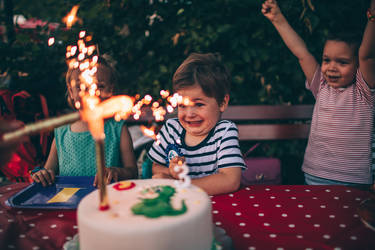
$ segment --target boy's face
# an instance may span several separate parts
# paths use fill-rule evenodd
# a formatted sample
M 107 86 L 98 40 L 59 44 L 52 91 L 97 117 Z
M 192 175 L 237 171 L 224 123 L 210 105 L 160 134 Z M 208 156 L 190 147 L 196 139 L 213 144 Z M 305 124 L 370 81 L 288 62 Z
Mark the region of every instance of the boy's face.
M 356 56 L 352 48 L 345 42 L 339 41 L 328 40 L 325 45 L 323 53 L 322 63 L 321 70 L 329 86 L 335 88 L 339 88 L 346 87 L 354 82 L 356 72 L 358 65 L 358 61 Z
M 177 91 L 178 94 L 184 97 L 188 97 L 192 103 L 192 105 L 186 106 L 182 104 L 178 106 L 178 118 L 180 122 L 186 131 L 186 135 L 198 141 L 205 138 L 221 117 L 221 113 L 225 110 L 229 100 L 228 94 L 225 99 L 223 104 L 219 106 L 215 98 L 206 96 L 202 89 L 197 83 L 192 86 L 186 87 Z

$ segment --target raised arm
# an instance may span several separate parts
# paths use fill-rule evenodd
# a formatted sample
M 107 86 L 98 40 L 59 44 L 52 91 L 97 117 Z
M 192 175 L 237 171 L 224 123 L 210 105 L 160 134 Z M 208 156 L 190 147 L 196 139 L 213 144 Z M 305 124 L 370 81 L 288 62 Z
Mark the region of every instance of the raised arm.
M 277 4 L 276 0 L 266 0 L 262 5 L 262 12 L 265 17 L 269 19 L 276 29 L 280 35 L 286 45 L 290 50 L 298 59 L 301 67 L 309 83 L 311 83 L 313 77 L 316 69 L 318 65 L 318 63 L 312 54 L 308 50 L 305 43 L 301 38 L 294 30 L 290 25 L 284 16 L 281 12 Z
M 375 88 L 375 0 L 371 0 L 371 4 L 368 13 L 368 20 L 367 25 L 365 29 L 361 45 L 359 51 L 359 68 L 362 73 L 365 80 L 368 84 L 370 88 Z

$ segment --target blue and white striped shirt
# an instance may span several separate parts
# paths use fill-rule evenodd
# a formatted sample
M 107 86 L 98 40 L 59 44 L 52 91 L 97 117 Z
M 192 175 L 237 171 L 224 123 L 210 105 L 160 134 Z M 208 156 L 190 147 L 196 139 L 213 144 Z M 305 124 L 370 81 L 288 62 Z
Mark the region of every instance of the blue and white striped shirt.
M 246 167 L 240 150 L 238 136 L 238 129 L 234 123 L 226 120 L 219 121 L 204 140 L 199 144 L 195 146 L 188 146 L 185 142 L 185 136 L 186 132 L 176 117 L 166 121 L 165 125 L 161 128 L 159 135 L 160 137 L 158 141 L 154 142 L 148 153 L 149 158 L 154 162 L 167 167 L 167 152 L 168 145 L 176 145 L 179 149 L 182 155 L 185 157 L 186 163 L 189 169 L 189 176 L 192 178 L 198 178 L 217 173 L 218 169 L 233 167 L 240 167 L 246 170 Z

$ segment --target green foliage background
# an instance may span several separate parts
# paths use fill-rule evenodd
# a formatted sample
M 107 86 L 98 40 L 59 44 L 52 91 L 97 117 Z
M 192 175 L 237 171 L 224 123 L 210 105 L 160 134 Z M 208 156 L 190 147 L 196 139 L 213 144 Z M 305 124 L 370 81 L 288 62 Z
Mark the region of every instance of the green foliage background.
M 0 45 L 0 72 L 4 83 L 4 72 L 11 76 L 11 88 L 23 89 L 44 94 L 47 98 L 50 107 L 56 112 L 65 107 L 65 87 L 64 74 L 67 68 L 64 61 L 66 46 L 73 43 L 82 28 L 92 34 L 98 45 L 101 54 L 109 55 L 113 60 L 120 75 L 122 91 L 130 95 L 150 93 L 156 97 L 161 89 L 171 89 L 171 78 L 178 65 L 192 52 L 219 52 L 232 74 L 233 81 L 230 104 L 313 104 L 314 100 L 311 94 L 304 88 L 304 77 L 296 59 L 289 51 L 270 22 L 260 13 L 262 0 L 214 0 L 210 1 L 194 0 L 66 0 L 13 1 L 14 14 L 21 14 L 28 18 L 37 18 L 45 21 L 61 23 L 62 19 L 74 5 L 79 4 L 78 17 L 83 21 L 68 31 L 64 29 L 62 23 L 59 29 L 50 32 L 46 27 L 40 27 L 35 30 L 17 30 L 14 42 L 3 39 Z M 330 29 L 346 29 L 361 33 L 366 22 L 365 12 L 368 7 L 368 1 L 336 0 L 278 0 L 280 7 L 290 23 L 306 42 L 309 48 L 319 61 L 324 42 L 324 37 Z M 267 154 L 292 158 L 301 157 L 306 141 L 289 148 L 275 151 L 275 147 L 266 147 Z M 52 47 L 47 46 L 47 39 L 52 36 L 56 38 L 56 43 Z M 2 25 L 5 21 L 7 13 L 3 10 L 1 14 Z M 154 14 L 159 15 L 151 25 L 149 17 Z

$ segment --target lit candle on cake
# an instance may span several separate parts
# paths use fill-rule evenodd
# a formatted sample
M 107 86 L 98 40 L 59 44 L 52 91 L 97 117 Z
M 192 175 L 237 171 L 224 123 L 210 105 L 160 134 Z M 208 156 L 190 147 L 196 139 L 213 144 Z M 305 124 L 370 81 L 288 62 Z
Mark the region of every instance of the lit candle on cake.
M 180 172 L 178 175 L 179 180 L 176 180 L 175 182 L 175 186 L 178 188 L 186 188 L 191 185 L 191 180 L 189 176 L 188 175 L 189 170 L 185 162 L 186 161 L 179 160 L 177 164 L 174 168 L 175 173 L 176 172 Z

